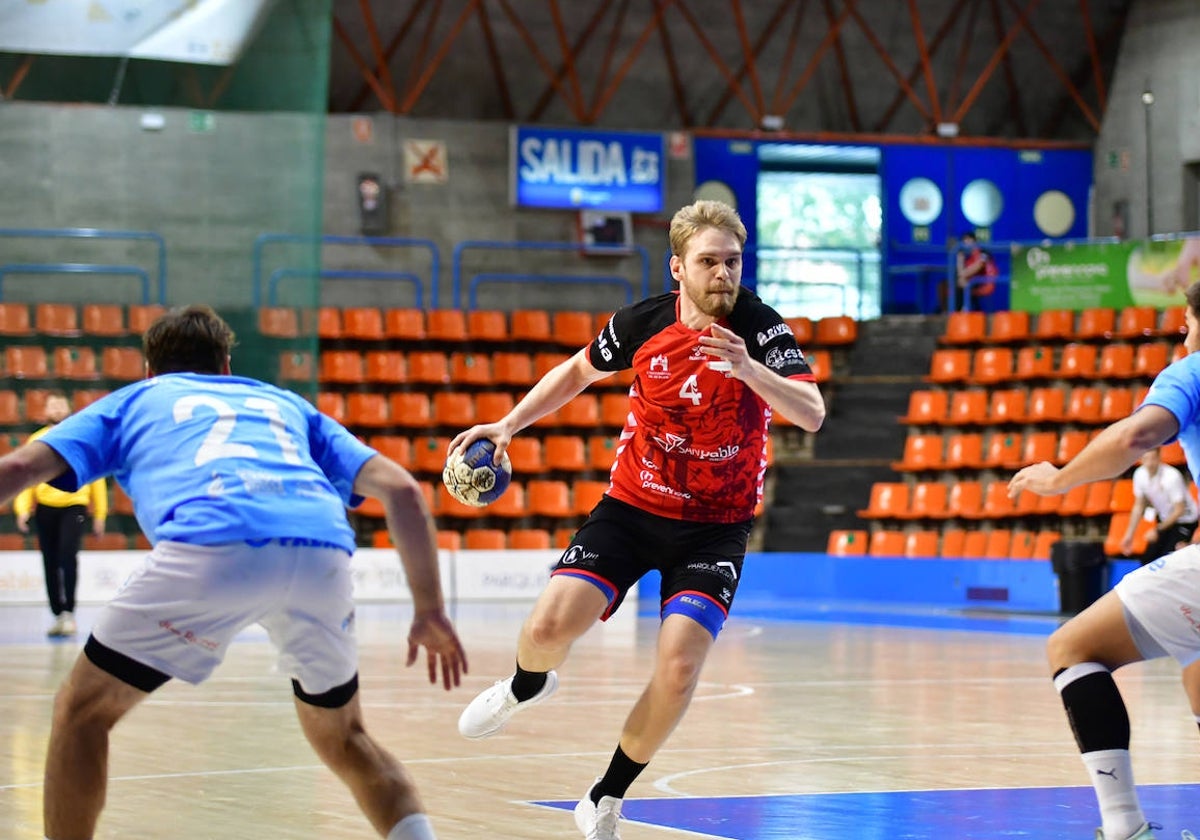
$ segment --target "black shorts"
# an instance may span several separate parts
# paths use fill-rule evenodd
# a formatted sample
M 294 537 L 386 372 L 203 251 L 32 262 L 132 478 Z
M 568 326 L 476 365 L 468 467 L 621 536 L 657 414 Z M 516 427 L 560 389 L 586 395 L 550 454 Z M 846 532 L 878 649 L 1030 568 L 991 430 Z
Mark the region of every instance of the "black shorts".
M 697 620 L 716 636 L 731 606 L 741 576 L 752 520 L 734 523 L 708 523 L 683 521 L 660 517 L 606 496 L 601 500 L 573 538 L 551 573 L 578 577 L 594 584 L 609 597 L 609 605 L 602 618 L 607 619 L 620 605 L 628 589 L 653 568 L 661 573 L 660 603 L 662 616 L 679 611 Z

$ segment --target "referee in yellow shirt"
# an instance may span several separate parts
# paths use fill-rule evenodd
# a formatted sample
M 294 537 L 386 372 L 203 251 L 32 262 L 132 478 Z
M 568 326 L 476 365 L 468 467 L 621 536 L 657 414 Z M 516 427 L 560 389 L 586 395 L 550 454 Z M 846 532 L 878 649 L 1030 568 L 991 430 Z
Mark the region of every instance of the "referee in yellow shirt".
M 93 531 L 98 536 L 103 534 L 108 510 L 108 500 L 105 480 L 101 479 L 72 493 L 62 492 L 45 483 L 25 490 L 14 499 L 13 505 L 18 531 L 27 534 L 29 519 L 33 516 L 43 561 L 48 598 L 55 620 L 47 634 L 51 637 L 73 636 L 77 629 L 74 617 L 78 556 L 90 502 L 93 520 Z M 28 440 L 34 440 L 72 413 L 65 395 L 52 393 L 45 402 L 45 426 L 32 434 Z

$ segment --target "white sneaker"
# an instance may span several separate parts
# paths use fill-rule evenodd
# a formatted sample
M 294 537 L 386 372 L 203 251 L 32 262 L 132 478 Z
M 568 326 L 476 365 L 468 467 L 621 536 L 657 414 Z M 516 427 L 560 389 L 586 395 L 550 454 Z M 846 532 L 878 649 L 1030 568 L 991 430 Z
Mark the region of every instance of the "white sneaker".
M 61 636 L 74 636 L 77 632 L 77 627 L 76 622 L 71 612 L 65 612 L 60 616 L 61 622 Z
M 482 692 L 465 708 L 458 721 L 459 732 L 465 737 L 471 739 L 481 739 L 492 735 L 501 730 L 514 713 L 520 709 L 535 705 L 554 694 L 558 686 L 558 680 L 555 670 L 547 671 L 546 682 L 541 690 L 533 697 L 524 701 L 518 701 L 511 692 L 512 678 L 497 682 L 490 688 Z
M 47 631 L 47 637 L 54 638 L 62 637 L 64 634 L 64 620 L 62 615 L 60 615 L 55 617 L 54 621 Z
M 620 840 L 618 825 L 621 815 L 622 799 L 609 796 L 602 796 L 598 804 L 592 804 L 591 791 L 595 787 L 595 783 L 575 806 L 574 815 L 576 824 L 586 840 Z M 596 783 L 600 781 L 598 776 Z

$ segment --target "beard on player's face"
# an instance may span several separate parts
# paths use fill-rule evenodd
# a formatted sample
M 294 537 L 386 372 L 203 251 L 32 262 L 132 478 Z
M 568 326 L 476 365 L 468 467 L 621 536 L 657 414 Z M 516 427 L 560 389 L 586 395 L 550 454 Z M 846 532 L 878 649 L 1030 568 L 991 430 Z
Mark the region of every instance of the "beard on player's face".
M 718 275 L 710 274 L 702 270 L 688 272 L 686 266 L 679 286 L 700 312 L 710 317 L 719 318 L 728 316 L 733 310 L 739 291 L 738 278 L 726 271 Z

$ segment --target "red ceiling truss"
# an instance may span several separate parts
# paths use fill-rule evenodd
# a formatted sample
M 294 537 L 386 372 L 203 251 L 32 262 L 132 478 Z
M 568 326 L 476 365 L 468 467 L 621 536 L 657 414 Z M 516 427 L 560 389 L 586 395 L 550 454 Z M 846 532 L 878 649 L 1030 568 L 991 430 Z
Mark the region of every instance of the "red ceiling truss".
M 940 123 L 960 126 L 964 138 L 1056 139 L 1041 132 L 1063 130 L 1062 105 L 1077 126 L 1073 140 L 1098 134 L 1119 37 L 1128 5 L 1117 0 L 817 0 L 375 0 L 335 0 L 331 111 L 384 110 L 399 115 L 427 116 L 436 112 L 426 97 L 439 74 L 488 85 L 504 119 L 516 121 L 568 120 L 581 125 L 619 125 L 618 114 L 609 113 L 627 85 L 641 85 L 653 76 L 671 107 L 659 114 L 664 127 L 692 130 L 757 129 L 779 117 L 786 129 L 796 130 L 793 112 L 811 98 L 829 112 L 818 120 L 817 132 L 936 135 Z M 350 61 L 359 73 L 356 85 L 336 84 L 337 61 Z

